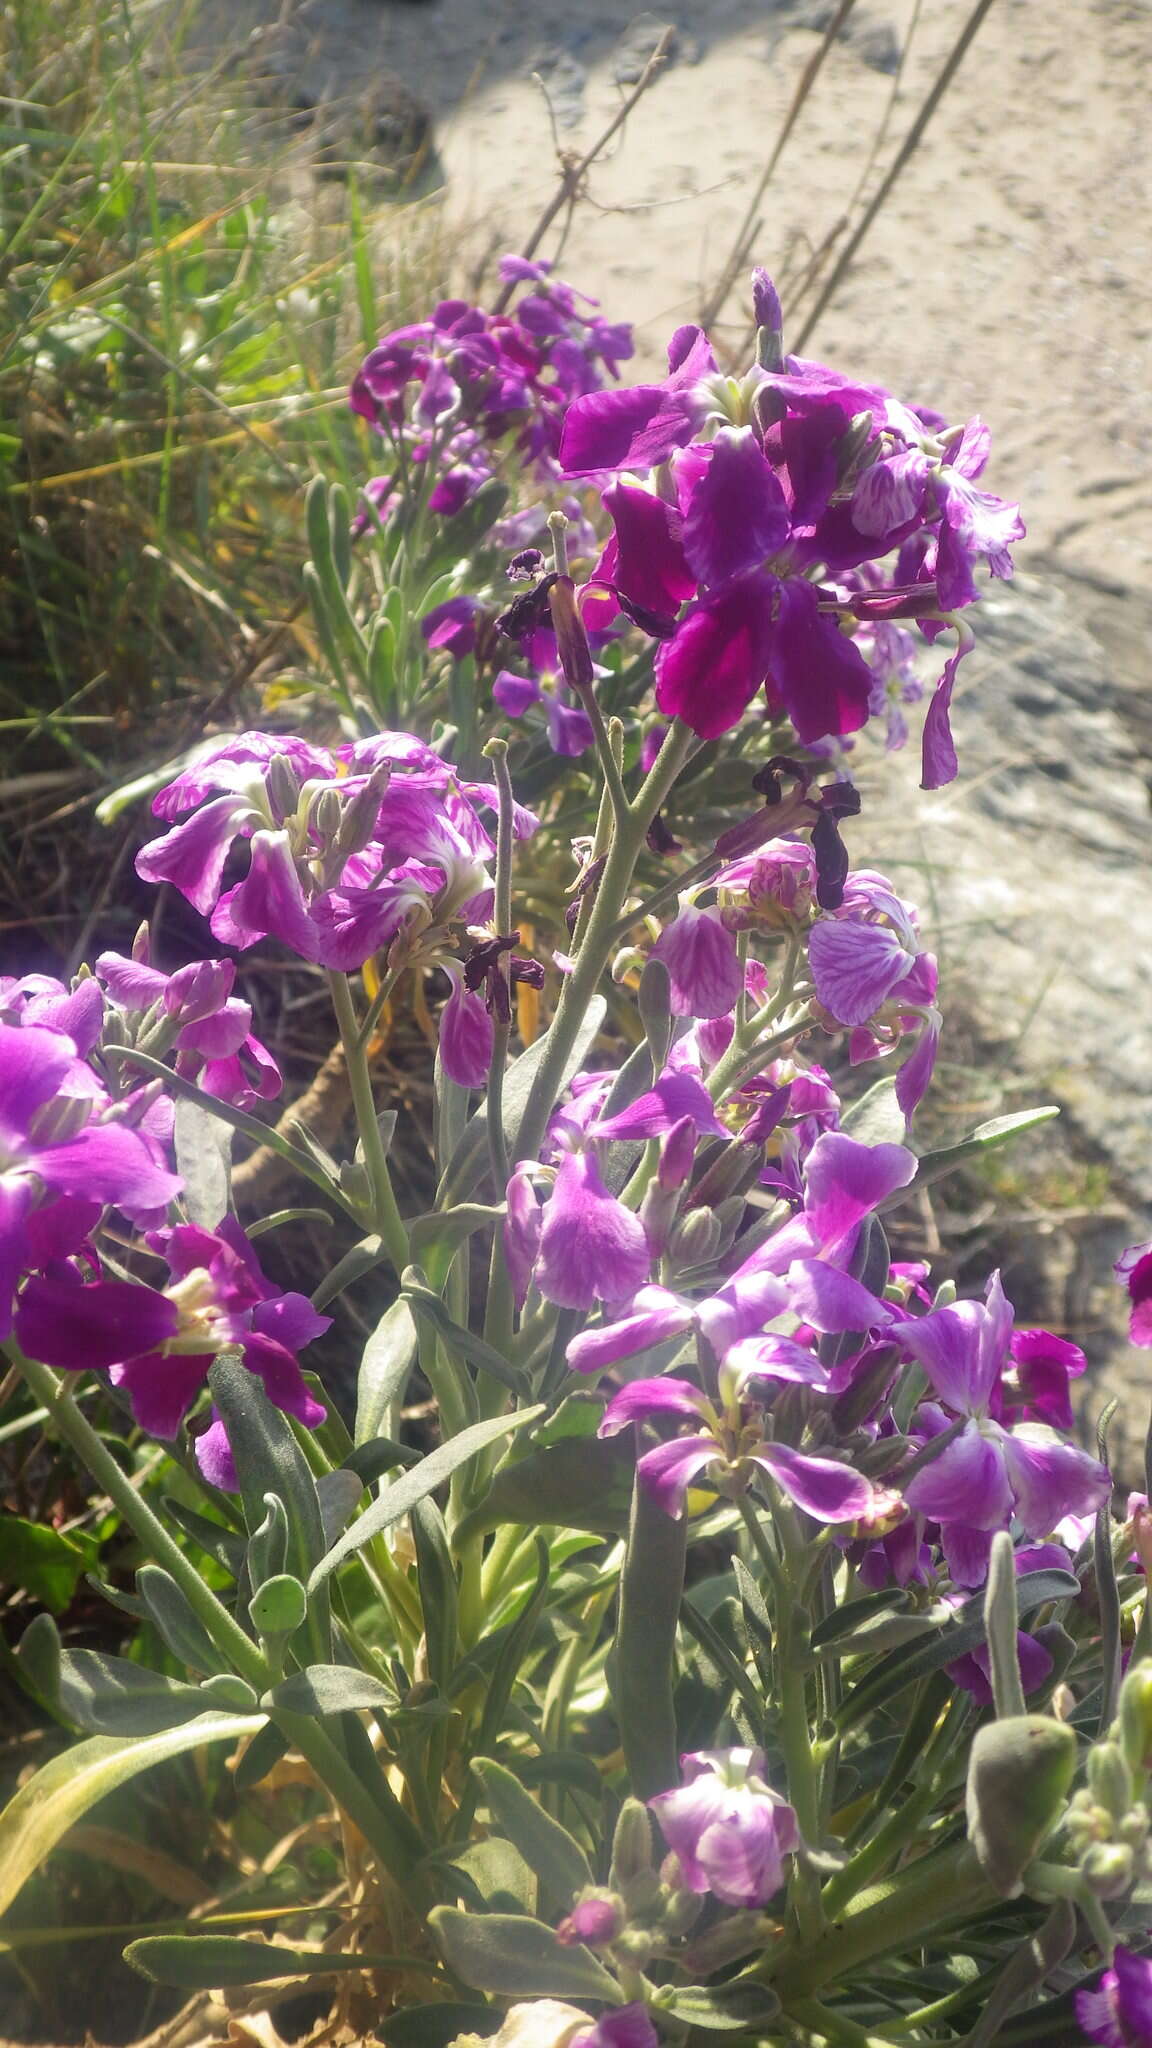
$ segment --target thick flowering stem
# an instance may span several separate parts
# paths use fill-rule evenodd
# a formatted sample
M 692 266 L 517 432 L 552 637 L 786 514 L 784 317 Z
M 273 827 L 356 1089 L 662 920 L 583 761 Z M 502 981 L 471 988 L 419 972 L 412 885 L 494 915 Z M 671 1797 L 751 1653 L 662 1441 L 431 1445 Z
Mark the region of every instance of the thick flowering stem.
M 378 1121 L 368 1060 L 347 977 L 338 971 L 329 971 L 328 981 L 344 1048 L 359 1133 L 372 1194 L 373 1221 L 398 1278 L 410 1261 L 407 1233 L 396 1204 Z
M 487 1137 L 495 1186 L 498 1193 L 506 1186 L 510 1169 L 503 1128 L 503 1084 L 510 1030 L 511 1001 L 509 967 L 505 955 L 497 959 L 493 971 L 501 983 L 503 1000 L 495 1005 L 493 1051 L 487 1087 L 486 1107 Z M 498 934 L 512 933 L 512 879 L 514 795 L 507 763 L 507 744 L 495 738 L 488 743 L 484 751 L 491 763 L 499 797 L 494 884 L 494 928 Z
M 745 1494 L 739 1500 L 740 1511 L 758 1556 L 770 1570 L 774 1591 L 777 1683 L 779 1691 L 779 1739 L 784 1758 L 789 1802 L 795 1809 L 801 1836 L 810 1845 L 818 1842 L 822 1832 L 821 1773 L 812 1745 L 805 1673 L 795 1638 L 795 1618 L 801 1595 L 799 1564 L 802 1548 L 792 1515 L 782 1508 L 774 1518 L 783 1538 L 781 1559 L 773 1555 L 754 1502 Z M 790 1885 L 791 1901 L 801 1935 L 809 1939 L 818 1936 L 825 1924 L 818 1882 L 813 1872 L 797 1859 Z
M 955 1916 L 995 1904 L 998 1896 L 983 1874 L 967 1842 L 915 1860 L 895 1879 L 858 1896 L 816 1940 L 805 1943 L 802 1953 L 782 1945 L 766 1959 L 757 1972 L 770 1980 L 787 2010 L 793 2000 L 807 1999 L 826 1985 L 892 1952 L 905 1952 L 933 1930 L 943 1930 Z
M 650 773 L 629 806 L 627 821 L 614 831 L 605 867 L 571 973 L 565 980 L 539 1068 L 527 1102 L 515 1148 L 516 1161 L 537 1157 L 551 1111 L 563 1084 L 565 1072 L 580 1026 L 613 950 L 613 933 L 650 825 L 687 760 L 698 745 L 695 735 L 678 720 L 664 743 Z

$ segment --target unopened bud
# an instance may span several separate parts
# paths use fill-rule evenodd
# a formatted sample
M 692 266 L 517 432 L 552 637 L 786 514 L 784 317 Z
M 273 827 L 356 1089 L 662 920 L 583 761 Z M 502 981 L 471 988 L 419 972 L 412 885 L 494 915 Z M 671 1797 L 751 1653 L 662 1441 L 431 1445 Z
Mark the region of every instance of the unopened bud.
M 584 1891 L 569 1913 L 556 1928 L 557 1939 L 564 1946 L 583 1944 L 590 1947 L 605 1946 L 615 1941 L 625 1928 L 625 1915 L 622 1900 L 609 1891 Z
M 1015 1897 L 1022 1891 L 1022 1875 L 1065 1806 L 1076 1764 L 1077 1742 L 1073 1729 L 1046 1716 L 1026 1715 L 1001 1719 L 979 1729 L 972 1744 L 967 1785 L 967 1814 L 969 1838 L 989 1882 L 1004 1896 Z
M 1115 1834 L 1117 1839 L 1135 1848 L 1140 1847 L 1147 1841 L 1149 1830 L 1149 1816 L 1146 1809 L 1141 1806 L 1136 1805 L 1120 1818 L 1116 1825 Z
M 1152 1660 L 1144 1659 L 1130 1668 L 1122 1684 L 1119 1699 L 1119 1723 L 1120 1739 L 1126 1760 L 1132 1770 L 1142 1772 L 1152 1768 Z
M 131 958 L 139 964 L 146 965 L 150 964 L 151 952 L 150 931 L 148 922 L 144 920 L 137 929 L 131 947 Z
M 652 1821 L 645 1804 L 630 1796 L 622 1805 L 613 1837 L 610 1881 L 614 1889 L 621 1890 L 642 1873 L 652 1872 L 654 1866 Z
M 376 832 L 381 803 L 390 781 L 391 769 L 389 764 L 381 763 L 372 773 L 362 788 L 345 801 L 336 795 L 341 814 L 335 833 L 335 847 L 345 861 L 364 850 Z
M 678 1268 L 688 1268 L 706 1264 L 715 1257 L 720 1241 L 720 1225 L 710 1209 L 694 1208 L 679 1220 L 671 1234 L 669 1245 L 669 1255 Z
M 668 1898 L 663 1912 L 661 1924 L 663 1933 L 671 1940 L 688 1932 L 700 1916 L 704 1905 L 704 1897 L 686 1889 L 679 1889 Z
M 677 1121 L 667 1133 L 662 1142 L 656 1177 L 660 1188 L 676 1192 L 685 1185 L 691 1172 L 696 1150 L 696 1129 L 692 1117 L 685 1116 Z
M 1088 1753 L 1086 1774 L 1088 1786 L 1097 1802 L 1108 1810 L 1117 1820 L 1132 1807 L 1134 1790 L 1132 1774 L 1119 1746 L 1111 1741 L 1094 1744 Z
M 265 778 L 265 784 L 269 805 L 275 821 L 279 825 L 296 810 L 300 793 L 300 785 L 296 774 L 287 756 L 283 754 L 274 754 L 269 762 Z
M 752 282 L 753 311 L 757 330 L 757 359 L 761 367 L 769 371 L 779 371 L 783 361 L 782 341 L 783 320 L 779 297 L 767 271 L 759 267 L 753 271 Z
M 1114 1899 L 1124 1894 L 1132 1885 L 1135 1874 L 1135 1862 L 1133 1849 L 1121 1843 L 1095 1843 L 1086 1850 L 1080 1860 L 1080 1870 L 1086 1884 L 1096 1897 L 1103 1899 Z

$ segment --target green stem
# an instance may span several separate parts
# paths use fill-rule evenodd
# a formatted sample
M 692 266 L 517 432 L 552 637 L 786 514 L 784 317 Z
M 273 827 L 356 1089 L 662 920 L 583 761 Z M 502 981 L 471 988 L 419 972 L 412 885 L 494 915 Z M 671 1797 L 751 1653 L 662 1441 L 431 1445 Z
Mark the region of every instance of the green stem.
M 49 1368 L 26 1357 L 12 1344 L 6 1352 L 59 1432 L 71 1446 L 153 1560 L 170 1573 L 222 1655 L 228 1659 L 238 1673 L 261 1694 L 272 1681 L 265 1658 L 208 1586 L 76 1405 L 64 1382 Z
M 614 832 L 606 863 L 571 974 L 565 979 L 542 1059 L 525 1107 L 515 1149 L 515 1159 L 536 1158 L 580 1027 L 612 951 L 614 929 L 651 821 L 698 742 L 690 729 L 678 723 L 668 735 L 650 773 L 628 809 L 627 820 Z
M 815 1942 L 807 1943 L 802 1954 L 778 1950 L 761 1967 L 761 1973 L 769 1978 L 785 2006 L 821 1990 L 824 1985 L 864 1968 L 886 1954 L 915 1948 L 923 1935 L 940 1930 L 958 1914 L 994 1904 L 998 1897 L 984 1876 L 966 1842 L 914 1861 L 895 1880 L 860 1896 Z
M 368 1061 L 347 975 L 331 969 L 328 980 L 345 1054 L 359 1133 L 373 1198 L 373 1221 L 399 1278 L 409 1262 L 408 1236 L 397 1207 L 378 1121 Z

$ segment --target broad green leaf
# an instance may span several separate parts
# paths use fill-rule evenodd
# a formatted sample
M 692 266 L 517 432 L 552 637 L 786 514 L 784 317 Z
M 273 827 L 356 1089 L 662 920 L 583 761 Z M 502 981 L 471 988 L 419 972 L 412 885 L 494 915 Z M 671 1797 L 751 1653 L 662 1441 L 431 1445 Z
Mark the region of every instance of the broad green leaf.
M 204 1713 L 206 1703 L 198 1686 L 177 1681 L 126 1660 L 85 1649 L 61 1654 L 59 1704 L 66 1716 L 88 1731 L 104 1735 L 145 1736 L 178 1726 Z
M 496 1911 L 516 1911 L 534 1917 L 537 1906 L 537 1886 L 535 1874 L 518 1850 L 511 1842 L 495 1835 L 473 1843 L 451 1861 L 448 1867 L 462 1873 L 474 1892 L 477 1902 L 486 1909 Z
M 873 1146 L 885 1143 L 906 1144 L 907 1120 L 897 1100 L 895 1076 L 886 1076 L 873 1084 L 862 1097 L 847 1108 L 841 1117 L 841 1129 L 857 1142 Z
M 449 2048 L 460 2034 L 490 2035 L 497 2031 L 503 2016 L 493 2005 L 469 2005 L 459 2001 L 446 2001 L 441 2003 L 403 2008 L 375 2022 L 374 2030 L 386 2044 L 386 2048 Z
M 411 1966 L 413 1959 L 394 1955 L 341 1953 L 325 1950 L 303 1950 L 226 1936 L 146 1936 L 127 1945 L 123 1956 L 144 1978 L 185 1989 L 208 1989 L 266 1983 L 281 1979 L 376 1969 L 393 1971 Z
M 173 1655 L 194 1670 L 208 1675 L 228 1670 L 227 1665 L 189 1601 L 171 1574 L 158 1565 L 148 1563 L 140 1568 L 136 1578 L 137 1590 L 150 1617 Z
M 501 1833 L 510 1840 L 539 1878 L 542 1889 L 542 1904 L 566 1913 L 577 1893 L 594 1883 L 594 1875 L 583 1849 L 567 1831 L 547 1813 L 508 1770 L 494 1761 L 481 1758 L 474 1761 L 471 1768 L 480 1781 L 492 1820 Z
M 310 1595 L 347 1556 L 407 1514 L 413 1505 L 431 1493 L 472 1457 L 500 1438 L 530 1425 L 544 1410 L 539 1405 L 515 1413 L 478 1422 L 440 1446 L 383 1492 L 353 1524 L 316 1566 L 307 1585 Z
M 359 1447 L 380 1434 L 387 1427 L 392 1407 L 402 1396 L 416 1351 L 417 1331 L 410 1304 L 401 1296 L 386 1310 L 365 1345 L 357 1378 L 357 1400 L 353 1442 Z
M 249 1601 L 249 1617 L 252 1625 L 262 1637 L 289 1636 L 304 1623 L 307 1610 L 306 1590 L 299 1580 L 290 1574 L 281 1573 L 269 1577 L 260 1584 Z
M 448 1906 L 438 1906 L 428 1918 L 450 1968 L 468 1985 L 499 1995 L 518 1997 L 543 1996 L 592 1998 L 614 2004 L 623 2003 L 621 1988 L 586 1947 L 562 1945 L 552 1928 L 521 1915 L 488 1914 L 473 1915 Z
M 397 1704 L 396 1693 L 377 1678 L 349 1666 L 335 1665 L 313 1665 L 282 1680 L 266 1695 L 262 1703 L 270 1711 L 274 1709 L 316 1717 L 364 1709 L 392 1710 Z
M 543 1448 L 533 1447 L 526 1456 L 504 1466 L 460 1530 L 460 1537 L 508 1522 L 584 1530 L 597 1534 L 623 1534 L 628 1525 L 634 1458 L 626 1437 L 601 1438 L 571 1435 Z
M 12 1590 L 21 1589 L 54 1613 L 61 1613 L 70 1605 L 80 1576 L 97 1562 L 98 1546 L 89 1536 L 66 1536 L 51 1527 L 32 1522 L 10 1513 L 0 1518 L 0 1582 Z
M 924 1154 L 911 1181 L 880 1204 L 881 1212 L 894 1208 L 922 1189 L 941 1179 L 961 1165 L 996 1149 L 1023 1133 L 1053 1119 L 1061 1113 L 1058 1106 L 1047 1105 L 990 1120 L 977 1128 L 968 1138 L 954 1145 Z
M 255 1532 L 266 1518 L 266 1495 L 275 1494 L 283 1505 L 287 1520 L 287 1553 L 283 1563 L 273 1569 L 286 1569 L 303 1581 L 324 1551 L 322 1519 L 314 1480 L 284 1414 L 269 1400 L 257 1376 L 242 1364 L 238 1357 L 224 1353 L 218 1358 L 209 1375 L 210 1388 L 226 1425 L 240 1483 L 241 1496 L 249 1529 Z
M 676 1648 L 686 1556 L 686 1517 L 676 1520 L 663 1511 L 639 1483 L 634 1483 L 632 1512 L 621 1579 L 612 1687 L 632 1793 L 646 1800 L 679 1782 L 677 1735 L 673 1691 L 676 1674 Z
M 232 1742 L 257 1733 L 266 1724 L 264 1715 L 244 1718 L 205 1713 L 196 1721 L 140 1739 L 128 1740 L 101 1736 L 79 1743 L 55 1758 L 22 1787 L 0 1815 L 0 1914 L 6 1911 L 26 1883 L 70 1829 L 100 1800 L 150 1767 L 204 1744 L 224 1740 Z

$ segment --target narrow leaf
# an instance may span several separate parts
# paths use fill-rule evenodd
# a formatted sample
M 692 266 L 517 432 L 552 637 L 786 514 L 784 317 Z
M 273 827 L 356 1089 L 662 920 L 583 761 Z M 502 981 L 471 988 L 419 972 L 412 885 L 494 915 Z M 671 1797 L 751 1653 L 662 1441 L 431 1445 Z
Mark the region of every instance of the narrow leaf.
M 378 1497 L 316 1566 L 309 1581 L 310 1594 L 348 1556 L 408 1513 L 414 1504 L 431 1493 L 472 1457 L 501 1437 L 524 1428 L 544 1412 L 540 1405 L 505 1416 L 488 1419 L 472 1425 L 431 1453 Z
M 412 1967 L 412 1959 L 401 1956 L 304 1950 L 231 1937 L 163 1935 L 140 1938 L 126 1946 L 124 1957 L 139 1974 L 153 1981 L 186 1989 L 210 1989 L 266 1983 L 282 1979 L 377 1969 L 393 1971 Z M 426 1964 L 421 1966 L 427 1975 L 433 1974 Z
M 417 1329 L 410 1304 L 401 1296 L 384 1313 L 365 1345 L 357 1378 L 357 1408 L 353 1435 L 355 1446 L 363 1445 L 386 1429 L 393 1404 L 402 1398 L 417 1346 Z
M 266 1694 L 261 1704 L 270 1711 L 279 1710 L 315 1717 L 365 1709 L 391 1710 L 398 1704 L 395 1692 L 376 1678 L 351 1667 L 338 1665 L 313 1665 L 282 1680 Z
M 230 1205 L 232 1127 L 200 1104 L 179 1096 L 175 1102 L 174 1133 L 176 1167 L 184 1181 L 183 1201 L 191 1221 L 212 1232 L 228 1213 Z
M 197 1721 L 134 1741 L 99 1736 L 81 1743 L 55 1757 L 29 1780 L 0 1814 L 0 1913 L 5 1912 L 24 1886 L 73 1825 L 101 1799 L 148 1768 L 206 1743 L 255 1735 L 264 1725 L 264 1716 L 244 1718 L 205 1713 Z

